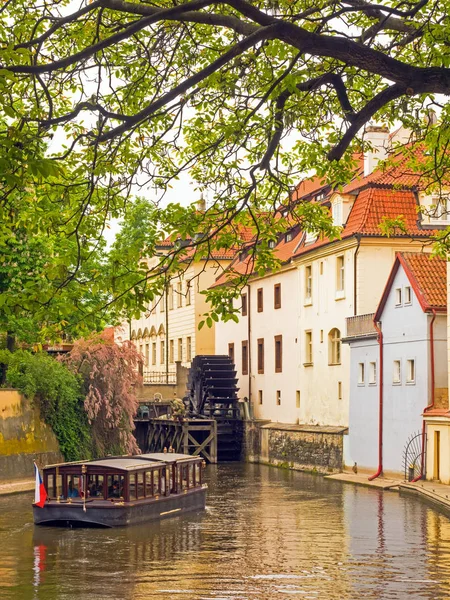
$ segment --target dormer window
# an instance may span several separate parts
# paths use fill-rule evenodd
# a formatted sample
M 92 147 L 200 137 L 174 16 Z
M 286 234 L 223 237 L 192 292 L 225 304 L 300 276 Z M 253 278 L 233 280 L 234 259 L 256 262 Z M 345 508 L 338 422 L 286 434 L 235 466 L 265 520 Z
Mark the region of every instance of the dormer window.
M 336 226 L 342 226 L 343 224 L 343 218 L 342 201 L 340 200 L 336 200 L 332 205 L 332 212 L 333 224 Z
M 318 202 L 322 201 L 325 197 L 325 193 L 323 192 L 321 193 L 320 193 L 315 196 L 315 200 Z
M 269 240 L 268 245 L 269 248 L 271 249 L 275 248 L 276 243 L 275 240 Z
M 432 195 L 432 204 L 430 208 L 429 215 L 431 222 L 442 222 L 447 223 L 448 219 L 448 199 L 446 196 L 438 195 Z
M 307 244 L 315 242 L 318 236 L 317 232 L 307 232 L 306 235 L 305 240 L 305 244 Z
M 282 212 L 282 216 L 285 217 L 287 217 L 289 213 L 288 209 L 284 209 Z
M 286 243 L 291 242 L 294 236 L 294 232 L 291 230 L 287 232 L 286 231 L 285 237 L 285 241 Z

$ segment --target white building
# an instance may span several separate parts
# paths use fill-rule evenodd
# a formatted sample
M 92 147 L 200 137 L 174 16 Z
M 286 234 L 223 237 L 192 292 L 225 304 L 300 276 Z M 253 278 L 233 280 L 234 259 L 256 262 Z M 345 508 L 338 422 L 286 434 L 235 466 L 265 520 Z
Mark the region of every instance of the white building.
M 423 420 L 422 415 L 429 405 L 438 410 L 447 404 L 446 261 L 423 253 L 398 253 L 376 313 L 348 319 L 347 332 L 351 360 L 349 430 L 344 459 L 347 465 L 357 464 L 359 469 L 376 471 L 379 465 L 380 440 L 383 473 L 404 473 L 404 451 L 410 441 L 406 467 L 415 466 L 415 477 L 422 471 L 421 456 Z M 382 429 L 380 438 L 380 404 L 382 408 Z M 374 322 L 378 323 L 382 336 L 375 330 Z
M 254 273 L 242 295 L 247 314 L 242 313 L 238 324 L 230 322 L 216 324 L 216 352 L 220 354 L 228 352 L 234 356 L 239 379 L 240 395 L 249 397 L 256 418 L 282 423 L 347 426 L 349 421 L 350 354 L 349 346 L 341 344 L 347 317 L 374 312 L 398 251 L 422 250 L 435 229 L 446 227 L 445 216 L 418 214 L 418 203 L 429 208 L 433 199 L 416 189 L 420 181 L 419 176 L 412 174 L 403 155 L 398 155 L 394 166 L 363 175 L 363 165 L 354 180 L 339 192 L 335 192 L 314 181 L 298 190 L 298 200 L 319 202 L 330 208 L 335 224 L 342 226 L 341 239 L 332 241 L 302 232 L 297 226 L 278 238 L 274 251 L 282 262 L 281 270 L 261 276 Z M 234 260 L 230 273 L 252 272 L 251 257 L 241 253 Z M 387 236 L 380 226 L 385 218 L 396 219 L 401 215 L 402 224 Z M 226 285 L 232 275 L 225 273 L 214 285 Z M 389 133 L 383 129 L 383 143 L 389 143 Z M 376 128 L 375 134 L 380 138 L 380 129 Z

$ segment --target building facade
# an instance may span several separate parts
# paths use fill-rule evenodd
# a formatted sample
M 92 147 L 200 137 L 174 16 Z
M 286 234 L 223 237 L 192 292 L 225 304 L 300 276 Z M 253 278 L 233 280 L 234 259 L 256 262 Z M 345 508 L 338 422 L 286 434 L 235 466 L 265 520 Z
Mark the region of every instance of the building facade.
M 406 469 L 415 462 L 414 449 L 422 446 L 423 412 L 433 403 L 440 406 L 447 400 L 447 352 L 445 298 L 446 290 L 445 261 L 420 253 L 399 253 L 396 259 L 376 313 L 347 319 L 347 340 L 350 350 L 350 384 L 349 431 L 343 459 L 348 466 L 357 463 L 359 469 L 376 471 L 379 465 L 379 452 L 380 436 L 379 425 L 380 403 L 382 401 L 382 464 L 384 473 L 404 474 L 406 449 L 408 453 Z M 377 322 L 382 335 L 376 330 L 373 322 Z M 417 435 L 417 441 L 412 441 L 408 451 L 406 446 Z M 430 297 L 430 282 L 434 288 Z M 381 374 L 381 360 L 384 368 Z M 416 467 L 421 468 L 420 460 Z
M 277 240 L 275 252 L 283 264 L 278 271 L 260 276 L 254 273 L 242 295 L 247 295 L 247 307 L 238 324 L 233 322 L 219 323 L 216 327 L 216 353 L 232 352 L 237 370 L 241 397 L 249 397 L 254 417 L 282 423 L 347 426 L 349 422 L 350 348 L 341 342 L 345 334 L 346 318 L 374 312 L 398 251 L 431 251 L 429 241 L 431 233 L 447 224 L 437 216 L 433 218 L 420 212 L 420 207 L 432 207 L 430 196 L 421 192 L 418 186 L 419 178 L 408 171 L 404 158 L 400 155 L 389 169 L 379 169 L 364 175 L 363 165 L 353 181 L 338 192 L 326 189 L 319 183 L 308 186 L 306 194 L 298 193 L 298 200 L 319 202 L 329 208 L 335 224 L 342 227 L 340 239 L 331 240 L 293 228 Z M 232 272 L 249 272 L 249 258 L 239 254 L 232 264 Z M 382 228 L 387 219 L 400 220 L 402 224 L 389 231 Z M 281 289 L 281 307 L 276 309 L 273 299 L 276 285 Z M 227 285 L 227 272 L 214 285 Z M 264 297 L 262 310 L 258 310 L 258 297 Z M 281 371 L 276 356 L 280 351 L 282 355 Z M 264 367 L 259 369 L 260 356 L 264 356 Z

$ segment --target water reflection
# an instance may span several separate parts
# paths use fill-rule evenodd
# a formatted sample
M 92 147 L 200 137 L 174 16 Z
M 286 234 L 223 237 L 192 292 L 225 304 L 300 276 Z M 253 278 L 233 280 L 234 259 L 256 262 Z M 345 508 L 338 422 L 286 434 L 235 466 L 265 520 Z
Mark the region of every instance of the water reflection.
M 30 495 L 0 498 L 0 597 L 7 599 L 59 600 L 67 598 L 118 598 L 142 600 L 164 598 L 206 600 L 233 600 L 273 599 L 286 597 L 339 599 L 450 598 L 450 520 L 414 499 L 326 480 L 316 477 L 254 465 L 223 465 L 206 469 L 210 487 L 207 510 L 202 513 L 132 528 L 115 530 L 36 528 L 31 524 Z

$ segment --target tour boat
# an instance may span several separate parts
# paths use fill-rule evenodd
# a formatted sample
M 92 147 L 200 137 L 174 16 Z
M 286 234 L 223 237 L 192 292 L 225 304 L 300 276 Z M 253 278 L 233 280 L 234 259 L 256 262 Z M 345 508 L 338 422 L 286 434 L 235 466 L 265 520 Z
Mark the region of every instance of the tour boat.
M 109 457 L 102 459 L 83 462 L 72 462 L 46 466 L 43 470 L 43 485 L 47 493 L 47 498 L 42 507 L 36 501 L 33 505 L 34 523 L 40 525 L 89 526 L 112 527 L 139 524 L 152 520 L 181 515 L 186 512 L 205 509 L 206 487 L 202 480 L 202 470 L 205 464 L 202 458 L 176 453 L 153 453 L 130 456 Z

